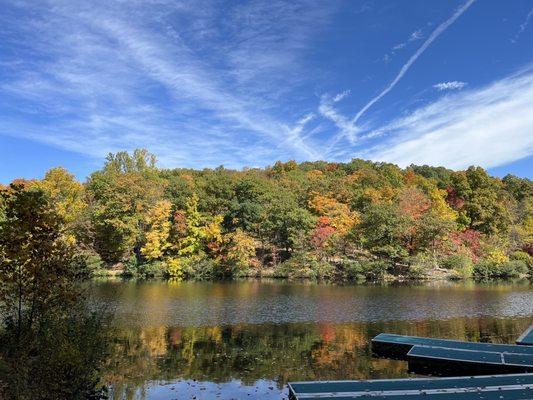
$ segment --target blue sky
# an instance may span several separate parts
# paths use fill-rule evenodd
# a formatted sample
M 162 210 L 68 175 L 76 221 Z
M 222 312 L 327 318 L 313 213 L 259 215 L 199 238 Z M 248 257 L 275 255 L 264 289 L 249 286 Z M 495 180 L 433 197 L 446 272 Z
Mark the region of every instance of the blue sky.
M 41 177 L 48 168 L 62 164 L 82 179 L 102 164 L 106 153 L 143 147 L 157 154 L 161 167 L 225 167 L 265 166 L 282 159 L 344 161 L 357 157 L 406 165 L 413 163 L 445 166 L 456 170 L 478 164 L 501 176 L 509 172 L 520 176 L 533 177 L 533 3 L 529 0 L 498 1 L 484 0 L 439 1 L 415 0 L 364 1 L 306 0 L 279 1 L 123 0 L 88 1 L 66 0 L 0 0 L 0 183 L 19 177 Z

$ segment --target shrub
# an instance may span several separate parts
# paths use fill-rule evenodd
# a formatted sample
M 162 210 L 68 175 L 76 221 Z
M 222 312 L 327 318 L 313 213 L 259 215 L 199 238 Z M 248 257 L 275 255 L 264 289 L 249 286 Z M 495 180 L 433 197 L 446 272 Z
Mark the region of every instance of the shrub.
M 319 261 L 314 259 L 308 264 L 308 268 L 311 270 L 313 278 L 318 279 L 332 279 L 335 271 L 335 266 L 327 262 Z
M 528 266 L 532 264 L 533 264 L 533 257 L 530 256 L 527 252 L 521 251 L 516 251 L 512 253 L 511 253 L 509 257 L 512 260 L 520 260 L 525 262 Z
M 293 267 L 293 265 L 287 261 L 274 265 L 274 271 L 273 276 L 277 278 L 288 278 L 291 274 L 291 270 Z
M 164 276 L 165 272 L 165 264 L 160 261 L 154 261 L 156 262 L 151 262 L 138 264 L 136 273 L 136 277 L 143 279 L 154 278 L 160 278 Z
M 362 272 L 364 275 L 366 280 L 371 281 L 376 281 L 383 280 L 390 266 L 389 262 L 383 261 L 367 261 L 362 263 Z
M 528 254 L 527 252 L 521 251 L 516 251 L 510 254 L 510 259 L 514 261 L 522 261 L 527 267 L 528 273 L 530 277 L 533 277 L 533 257 Z
M 332 279 L 335 272 L 335 268 L 332 264 L 320 261 L 308 254 L 299 254 L 277 265 L 275 273 L 275 277 L 294 278 L 327 279 Z
M 179 258 L 172 258 L 165 261 L 165 275 L 169 278 L 177 280 L 181 280 L 182 279 L 184 275 L 183 268 L 182 264 Z
M 508 278 L 513 278 L 522 276 L 528 273 L 528 268 L 527 264 L 523 261 L 519 260 L 512 260 L 506 263 L 505 263 L 500 266 L 500 273 L 501 277 Z
M 442 259 L 440 263 L 443 268 L 454 271 L 457 278 L 466 279 L 471 278 L 473 273 L 474 267 L 472 259 L 469 255 L 462 253 L 458 253 L 453 255 L 448 256 Z
M 103 267 L 103 262 L 100 256 L 94 251 L 87 251 L 82 254 L 85 256 L 86 264 L 89 269 L 89 270 L 93 271 L 104 268 Z
M 384 279 L 391 266 L 388 262 L 363 259 L 344 259 L 335 265 L 327 264 L 327 277 L 338 281 L 351 282 L 379 281 Z
M 482 260 L 474 265 L 473 274 L 474 278 L 479 279 L 492 279 L 496 278 L 499 273 L 498 263 L 496 264 L 487 260 Z
M 513 260 L 500 264 L 494 262 L 489 260 L 484 260 L 474 265 L 474 270 L 473 274 L 476 279 L 496 279 L 515 278 L 527 273 L 527 266 L 525 262 L 518 260 Z
M 125 265 L 122 275 L 126 277 L 132 277 L 141 279 L 156 278 L 160 278 L 164 276 L 165 270 L 164 262 L 158 261 L 146 262 L 142 263 L 138 262 L 136 257 L 132 256 Z
M 85 250 L 80 252 L 79 260 L 83 265 L 92 277 L 100 277 L 108 275 L 108 271 L 105 269 L 104 264 L 100 256 L 93 250 Z
M 428 276 L 429 272 L 435 265 L 433 257 L 427 254 L 422 253 L 410 258 L 409 261 L 409 267 L 407 271 L 407 275 L 409 279 L 424 279 Z
M 364 273 L 364 268 L 360 260 L 356 260 L 344 259 L 339 265 L 337 271 L 337 280 L 352 282 L 353 281 L 363 281 L 367 279 Z
M 221 275 L 218 267 L 214 260 L 208 258 L 204 256 L 192 256 L 190 257 L 186 257 L 180 258 L 180 262 L 182 265 L 182 269 L 184 274 L 187 278 L 191 278 L 197 280 L 208 280 L 216 277 Z
M 122 276 L 127 277 L 136 277 L 137 275 L 138 266 L 137 257 L 133 254 L 124 265 L 124 270 L 123 268 Z

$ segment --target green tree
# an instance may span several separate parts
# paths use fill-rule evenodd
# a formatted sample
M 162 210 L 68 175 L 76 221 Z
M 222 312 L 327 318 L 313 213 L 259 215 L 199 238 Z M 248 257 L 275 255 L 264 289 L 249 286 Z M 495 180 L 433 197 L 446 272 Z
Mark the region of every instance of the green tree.
M 531 180 L 524 178 L 520 178 L 510 174 L 507 174 L 502 180 L 505 188 L 517 201 L 521 201 L 525 199 L 533 197 L 533 183 Z
M 110 153 L 107 155 L 104 171 L 119 174 L 135 173 L 151 171 L 155 169 L 156 163 L 156 156 L 150 153 L 145 149 L 134 149 L 132 156 L 126 151 L 117 152 L 116 154 Z
M 486 257 L 495 250 L 505 257 L 518 250 L 532 254 L 532 207 L 533 185 L 530 180 L 507 176 L 501 180 L 490 176 L 482 168 L 472 167 L 465 171 L 455 172 L 441 167 L 411 166 L 403 170 L 392 164 L 355 159 L 346 164 L 321 161 L 297 163 L 293 161 L 275 163 L 273 167 L 237 171 L 223 168 L 197 170 L 182 168 L 167 170 L 156 168 L 156 158 L 144 149 L 108 155 L 104 168 L 92 174 L 84 186 L 63 168 L 51 169 L 42 181 L 32 181 L 31 185 L 41 189 L 50 199 L 53 208 L 65 223 L 65 237 L 99 265 L 127 262 L 132 266 L 143 265 L 150 268 L 160 265 L 180 276 L 202 261 L 202 277 L 212 276 L 225 269 L 234 235 L 249 245 L 253 240 L 258 259 L 267 264 L 278 259 L 293 257 L 292 264 L 314 257 L 326 264 L 344 258 L 354 261 L 363 256 L 369 258 L 382 257 L 398 262 L 408 256 L 428 259 L 428 253 L 439 259 L 459 248 L 474 259 Z M 0 200 L 0 220 L 5 220 L 5 203 Z M 488 242 L 493 250 L 485 251 Z
M 306 209 L 299 206 L 294 196 L 286 192 L 280 192 L 272 195 L 268 205 L 265 209 L 264 221 L 261 228 L 268 238 L 269 242 L 275 246 L 284 250 L 286 255 L 292 252 L 298 248 L 302 248 L 311 230 L 315 225 L 316 218 Z
M 467 171 L 456 173 L 452 179 L 456 194 L 460 198 L 465 201 L 459 212 L 464 213 L 470 229 L 475 229 L 488 235 L 502 233 L 506 232 L 510 223 L 510 215 L 507 206 L 508 200 L 500 182 L 494 178 L 490 177 L 481 167 L 469 167 Z
M 396 260 L 400 259 L 407 256 L 408 252 L 404 244 L 404 237 L 405 233 L 408 229 L 408 221 L 399 213 L 396 205 L 390 204 L 376 204 L 368 207 L 362 216 L 362 220 L 359 228 L 362 246 L 374 254 Z
M 93 173 L 90 177 L 87 184 L 87 190 L 91 207 L 91 217 L 94 234 L 94 243 L 95 249 L 106 263 L 115 263 L 129 258 L 133 252 L 139 260 L 141 256 L 140 250 L 143 244 L 146 216 L 155 203 L 162 198 L 164 190 L 164 183 L 160 178 L 154 166 L 155 158 L 145 151 L 137 150 L 132 157 L 123 152 L 116 155 L 110 155 L 103 170 Z
M 235 184 L 234 191 L 235 194 L 229 205 L 229 209 L 225 216 L 224 224 L 229 230 L 239 229 L 256 234 L 258 234 L 258 228 L 262 220 L 265 205 L 264 198 L 267 191 L 263 181 L 253 175 L 246 175 Z
M 203 170 L 197 179 L 196 185 L 198 190 L 199 198 L 199 208 L 204 211 L 214 214 L 223 214 L 227 212 L 229 205 L 233 196 L 233 181 L 232 176 L 234 172 L 228 170 L 221 166 L 213 170 Z

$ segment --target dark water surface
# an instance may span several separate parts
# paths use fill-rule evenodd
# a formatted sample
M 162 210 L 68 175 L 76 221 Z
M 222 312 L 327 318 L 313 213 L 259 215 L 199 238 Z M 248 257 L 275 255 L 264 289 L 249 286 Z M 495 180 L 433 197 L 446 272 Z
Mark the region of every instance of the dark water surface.
M 383 378 L 408 376 L 406 362 L 372 358 L 369 345 L 370 338 L 381 332 L 386 332 L 502 343 L 512 343 L 533 320 L 533 286 L 527 283 L 515 284 L 474 284 L 470 283 L 399 286 L 339 286 L 322 284 L 247 281 L 218 283 L 170 282 L 104 282 L 95 284 L 94 291 L 97 298 L 113 305 L 115 310 L 116 340 L 104 377 L 112 389 L 112 399 L 279 399 L 287 397 L 286 381 Z

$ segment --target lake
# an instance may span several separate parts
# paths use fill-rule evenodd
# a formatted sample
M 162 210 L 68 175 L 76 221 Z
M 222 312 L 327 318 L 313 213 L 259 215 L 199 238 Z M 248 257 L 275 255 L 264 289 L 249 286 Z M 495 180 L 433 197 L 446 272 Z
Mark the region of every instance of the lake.
M 447 283 L 418 285 L 382 286 L 341 286 L 311 283 L 293 283 L 270 281 L 219 282 L 108 282 L 94 283 L 93 291 L 96 298 L 112 305 L 115 312 L 116 340 L 105 374 L 113 399 L 276 399 L 287 398 L 286 382 L 304 380 L 330 380 L 408 377 L 406 362 L 372 358 L 369 345 L 371 338 L 381 332 L 385 332 L 502 343 L 512 343 L 533 321 L 533 286 L 527 283 L 503 284 Z

